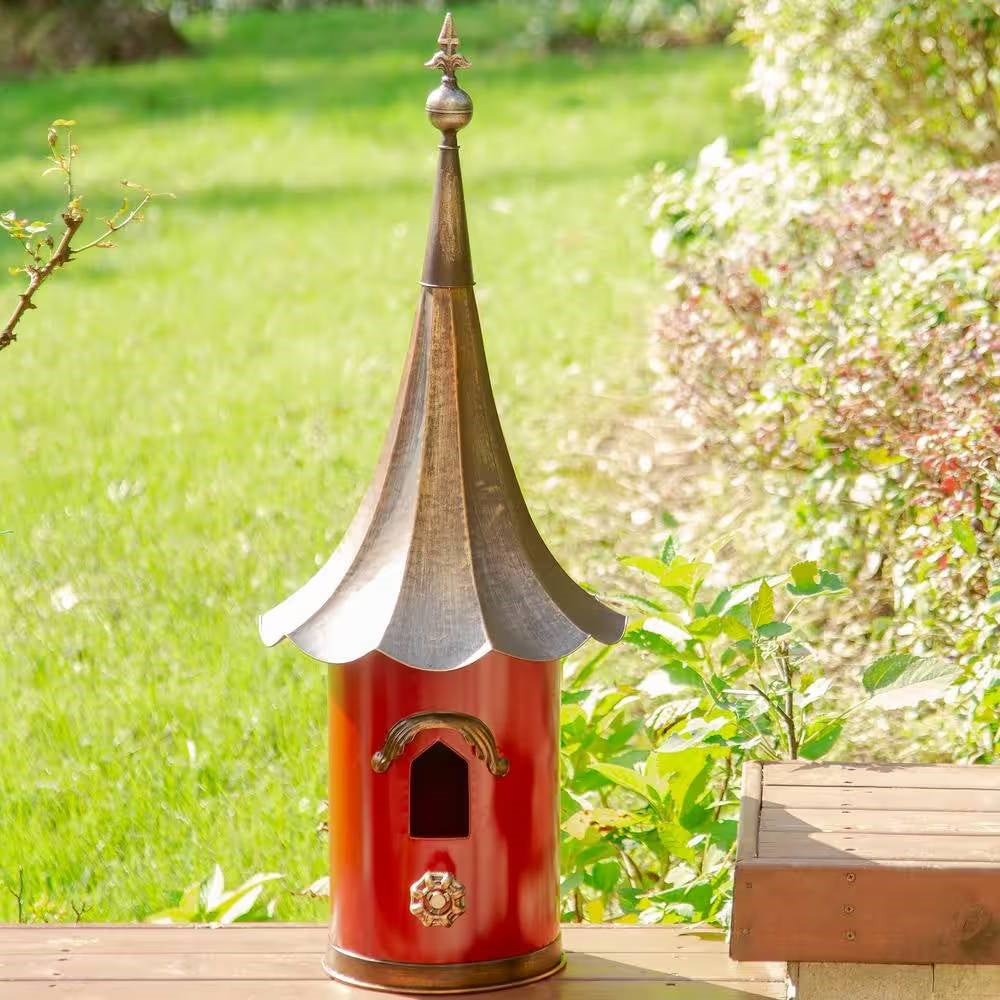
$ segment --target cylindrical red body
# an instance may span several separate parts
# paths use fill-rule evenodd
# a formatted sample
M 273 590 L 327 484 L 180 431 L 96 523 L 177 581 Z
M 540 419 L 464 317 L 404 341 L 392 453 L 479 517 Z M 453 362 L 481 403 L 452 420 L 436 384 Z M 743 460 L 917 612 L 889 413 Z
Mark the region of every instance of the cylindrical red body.
M 378 962 L 428 964 L 478 963 L 513 958 L 558 944 L 558 771 L 559 663 L 531 662 L 492 652 L 470 665 L 446 672 L 414 669 L 377 652 L 329 671 L 329 727 L 331 947 Z M 411 837 L 411 765 L 437 741 L 463 757 L 468 765 L 469 834 L 464 837 Z M 496 777 L 457 730 L 445 726 L 420 731 L 382 774 L 373 767 L 372 757 L 383 748 L 389 730 L 403 719 L 424 712 L 461 713 L 485 723 L 510 769 Z M 425 926 L 411 912 L 411 886 L 427 872 L 450 872 L 465 888 L 465 911 L 450 927 Z

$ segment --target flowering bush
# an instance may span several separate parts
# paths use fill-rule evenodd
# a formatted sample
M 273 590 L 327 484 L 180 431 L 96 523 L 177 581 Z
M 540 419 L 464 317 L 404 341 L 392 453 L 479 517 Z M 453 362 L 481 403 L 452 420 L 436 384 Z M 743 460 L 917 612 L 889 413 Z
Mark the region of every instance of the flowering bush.
M 825 556 L 856 584 L 849 617 L 873 652 L 906 646 L 955 658 L 965 667 L 953 710 L 966 721 L 959 756 L 986 761 L 999 755 L 1000 657 L 997 653 L 1000 559 L 1000 163 L 969 164 L 1000 155 L 1000 74 L 997 70 L 1000 19 L 994 7 L 977 3 L 893 4 L 751 0 L 741 30 L 756 54 L 750 87 L 767 100 L 773 131 L 753 155 L 732 157 L 721 140 L 705 150 L 691 175 L 660 172 L 653 179 L 654 252 L 671 266 L 670 296 L 659 313 L 655 353 L 671 408 L 716 452 L 761 480 L 788 526 L 823 540 Z M 846 617 L 834 615 L 830 631 L 842 628 Z
M 787 139 L 811 156 L 818 154 L 847 166 L 860 149 L 871 146 L 889 150 L 903 144 L 938 153 L 955 163 L 984 162 L 1000 158 L 1000 9 L 994 0 L 746 0 L 738 33 L 755 54 L 748 90 L 758 96 L 773 119 L 782 123 Z

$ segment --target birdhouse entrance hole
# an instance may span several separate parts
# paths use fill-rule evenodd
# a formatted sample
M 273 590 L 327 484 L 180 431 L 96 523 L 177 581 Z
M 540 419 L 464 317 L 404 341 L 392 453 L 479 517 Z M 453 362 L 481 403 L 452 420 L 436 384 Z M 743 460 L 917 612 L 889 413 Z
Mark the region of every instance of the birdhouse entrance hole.
M 470 829 L 469 804 L 469 773 L 467 760 L 442 742 L 437 741 L 415 758 L 410 769 L 410 836 L 416 838 L 464 838 L 469 836 Z

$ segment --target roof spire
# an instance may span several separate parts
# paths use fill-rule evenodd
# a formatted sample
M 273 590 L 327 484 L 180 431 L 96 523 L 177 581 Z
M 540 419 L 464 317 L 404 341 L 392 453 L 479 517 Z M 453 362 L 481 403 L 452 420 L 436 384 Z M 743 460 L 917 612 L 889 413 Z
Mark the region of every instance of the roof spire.
M 466 287 L 474 284 L 456 132 L 471 122 L 473 110 L 472 99 L 458 84 L 455 75 L 457 69 L 470 67 L 469 60 L 457 52 L 459 40 L 454 30 L 453 18 L 449 12 L 445 18 L 438 40 L 440 48 L 424 66 L 442 71 L 442 83 L 427 96 L 426 109 L 432 124 L 442 132 L 438 169 L 422 279 L 422 284 L 428 287 Z
M 520 490 L 503 435 L 492 392 L 473 288 L 470 250 L 456 134 L 472 117 L 472 100 L 457 84 L 455 72 L 467 66 L 449 13 L 438 38 L 440 49 L 426 65 L 443 70 L 442 84 L 428 96 L 426 107 L 431 121 L 442 133 L 420 300 L 394 417 L 373 482 L 337 551 L 311 580 L 260 619 L 261 638 L 270 645 L 286 636 L 307 653 L 328 663 L 348 663 L 376 649 L 412 667 L 435 670 L 457 669 L 494 650 L 522 659 L 543 661 L 563 657 L 590 636 L 609 643 L 620 639 L 626 620 L 579 587 L 563 571 L 537 532 Z
M 449 11 L 445 16 L 444 22 L 438 39 L 439 51 L 423 65 L 429 68 L 441 68 L 445 77 L 454 80 L 456 70 L 467 68 L 471 65 L 468 59 L 457 51 L 460 41 L 454 30 L 454 24 L 452 15 Z

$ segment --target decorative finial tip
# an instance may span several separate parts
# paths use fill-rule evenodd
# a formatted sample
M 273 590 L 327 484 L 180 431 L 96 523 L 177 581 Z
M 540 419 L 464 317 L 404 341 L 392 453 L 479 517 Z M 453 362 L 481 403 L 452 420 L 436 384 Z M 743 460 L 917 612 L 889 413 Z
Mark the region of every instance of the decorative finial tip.
M 438 39 L 439 50 L 424 65 L 429 68 L 442 70 L 442 84 L 428 96 L 426 109 L 432 123 L 441 131 L 456 131 L 468 124 L 472 116 L 472 101 L 468 94 L 457 85 L 456 70 L 468 68 L 471 64 L 468 59 L 457 51 L 461 41 L 455 33 L 453 17 L 449 11 L 445 17 Z
M 429 68 L 440 68 L 445 78 L 454 80 L 456 70 L 467 68 L 471 65 L 467 58 L 458 52 L 460 41 L 454 30 L 454 23 L 452 14 L 448 12 L 445 17 L 438 39 L 439 50 L 424 65 Z

